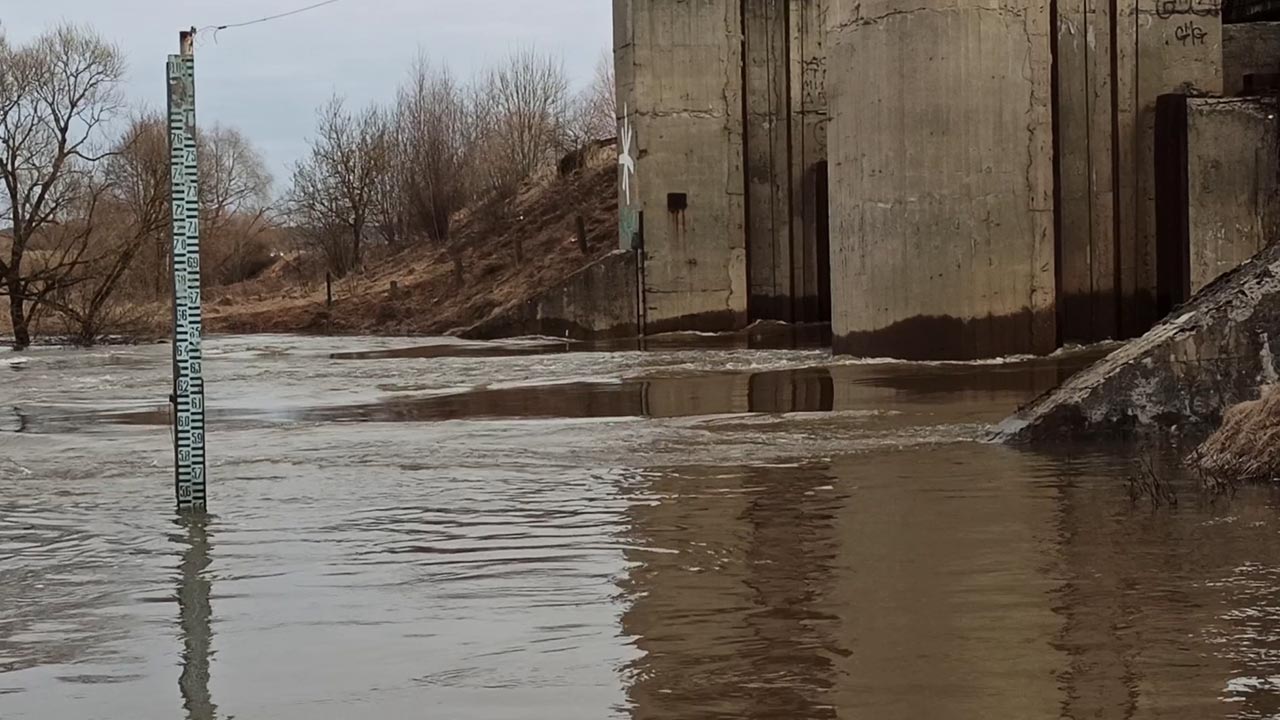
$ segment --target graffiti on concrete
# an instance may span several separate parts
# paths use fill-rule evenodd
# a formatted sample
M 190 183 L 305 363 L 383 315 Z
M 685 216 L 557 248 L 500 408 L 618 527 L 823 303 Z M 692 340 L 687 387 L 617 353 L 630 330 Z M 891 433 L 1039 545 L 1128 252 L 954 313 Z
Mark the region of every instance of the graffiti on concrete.
M 1184 46 L 1189 46 L 1204 45 L 1208 32 L 1196 24 L 1195 20 L 1189 20 L 1175 29 L 1175 39 Z
M 825 88 L 826 84 L 826 72 L 824 59 L 810 58 L 802 61 L 802 96 L 805 109 L 825 109 L 827 105 L 827 100 Z
M 1221 0 L 1156 0 L 1156 14 L 1161 19 L 1168 19 L 1177 16 L 1218 17 L 1221 13 Z

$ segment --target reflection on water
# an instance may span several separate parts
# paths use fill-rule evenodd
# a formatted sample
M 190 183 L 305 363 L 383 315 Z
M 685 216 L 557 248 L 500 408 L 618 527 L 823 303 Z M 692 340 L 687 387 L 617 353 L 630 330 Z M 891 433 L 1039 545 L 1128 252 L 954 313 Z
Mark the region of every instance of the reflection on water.
M 1132 505 L 1113 479 L 1128 469 L 1126 462 L 1097 457 L 1062 465 L 1003 449 L 975 447 L 915 451 L 909 465 L 891 452 L 815 465 L 771 468 L 653 468 L 635 481 L 631 514 L 632 568 L 622 585 L 632 599 L 622 625 L 645 653 L 628 668 L 633 718 L 1165 718 L 1275 718 L 1280 676 L 1280 536 L 1275 529 L 1275 496 L 1252 489 L 1228 509 L 1199 501 L 1192 484 L 1180 483 L 1189 507 L 1177 511 Z
M 631 539 L 639 549 L 628 553 L 634 567 L 621 584 L 633 601 L 622 617 L 622 627 L 644 653 L 629 669 L 632 678 L 628 692 L 634 718 L 836 718 L 833 694 L 839 681 L 836 662 L 850 651 L 840 643 L 839 620 L 822 602 L 831 593 L 838 547 L 836 516 L 842 497 L 825 467 L 762 469 L 670 468 L 647 471 L 631 509 Z
M 209 521 L 208 516 L 183 514 L 176 522 L 184 534 L 174 538 L 184 546 L 180 568 L 180 580 L 177 590 L 182 646 L 182 667 L 179 683 L 184 709 L 189 720 L 213 720 L 216 716 L 216 707 L 209 692 L 212 630 L 211 588 L 212 582 L 207 571 L 211 563 Z
M 215 522 L 172 517 L 169 432 L 145 417 L 168 373 L 167 348 L 32 352 L 20 385 L 0 383 L 0 406 L 19 409 L 23 423 L 0 426 L 0 717 L 42 720 L 411 717 L 489 720 L 516 718 L 985 720 L 995 718 L 1262 720 L 1280 715 L 1280 497 L 1267 488 L 1245 488 L 1235 499 L 1205 498 L 1177 468 L 1176 449 L 1156 448 L 1157 468 L 1178 492 L 1177 505 L 1130 501 L 1125 479 L 1135 468 L 1133 447 L 1063 447 L 1050 456 L 966 441 L 1088 360 L 1086 356 L 986 365 L 872 365 L 832 361 L 818 351 L 741 349 L 421 355 L 419 341 L 221 338 L 209 342 L 215 425 L 210 445 Z
M 317 408 L 299 413 L 299 419 L 311 421 L 406 422 L 495 418 L 593 418 L 638 417 L 664 418 L 753 413 L 833 412 L 834 408 L 834 378 L 827 368 L 805 368 L 797 370 L 712 374 L 691 377 L 656 378 L 609 383 L 571 383 L 474 390 L 463 393 L 417 398 L 394 399 L 366 405 Z
M 742 331 L 727 333 L 691 333 L 679 332 L 647 337 L 583 342 L 540 337 L 490 342 L 464 341 L 450 338 L 437 340 L 431 343 L 381 349 L 338 352 L 330 354 L 330 359 L 350 361 L 450 358 L 488 358 L 567 353 L 643 351 L 650 350 L 711 350 L 744 349 L 778 350 L 817 349 L 830 347 L 831 337 L 830 326 L 825 324 L 791 325 L 764 321 Z
M 514 357 L 526 355 L 544 355 L 569 352 L 572 346 L 568 343 L 529 342 L 525 343 L 470 343 L 462 344 L 453 342 L 365 351 L 355 351 L 332 353 L 329 357 L 334 360 L 348 361 L 393 360 L 448 358 L 487 358 Z
M 1017 362 L 995 366 L 938 364 L 929 366 L 839 364 L 770 370 L 751 367 L 735 370 L 660 373 L 614 379 L 489 387 L 484 385 L 425 395 L 401 393 L 372 402 L 284 406 L 230 407 L 215 405 L 209 411 L 212 422 L 251 420 L 278 422 L 361 422 L 389 423 L 510 418 L 672 418 L 723 415 L 851 412 L 895 410 L 901 404 L 921 405 L 943 396 L 952 410 L 967 403 L 988 409 L 995 398 L 1008 397 L 1015 403 L 1048 390 L 1088 364 L 1095 356 L 1088 353 L 1051 361 Z M 25 420 L 20 433 L 33 425 L 55 428 L 81 427 L 103 422 L 131 425 L 167 426 L 171 422 L 166 405 L 140 410 L 60 410 Z M 423 358 L 422 347 L 414 347 L 397 356 L 395 350 L 368 352 L 366 359 Z M 491 357 L 518 357 L 499 350 Z M 1006 412 L 1004 405 L 998 405 L 997 414 Z

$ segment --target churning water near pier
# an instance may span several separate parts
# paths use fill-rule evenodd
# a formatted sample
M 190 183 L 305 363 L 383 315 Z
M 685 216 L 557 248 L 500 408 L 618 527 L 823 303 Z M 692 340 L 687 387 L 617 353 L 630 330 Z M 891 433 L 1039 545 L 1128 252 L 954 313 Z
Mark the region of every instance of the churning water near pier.
M 689 719 L 1270 718 L 1280 713 L 1280 497 L 1265 488 L 1244 488 L 1235 498 L 1205 498 L 1171 461 L 1178 449 L 1144 450 L 1177 493 L 1177 503 L 1130 499 L 1126 477 L 1136 470 L 1134 447 L 1070 448 L 1042 455 L 984 443 L 988 426 L 1088 362 L 1088 354 L 977 364 L 896 364 L 832 360 L 824 349 L 743 349 L 728 343 L 671 342 L 659 348 L 575 350 L 543 342 L 468 343 L 452 340 L 329 339 L 273 336 L 213 338 L 208 344 L 211 517 L 184 521 L 173 513 L 167 345 L 0 354 L 0 718 L 45 720 L 211 718 Z

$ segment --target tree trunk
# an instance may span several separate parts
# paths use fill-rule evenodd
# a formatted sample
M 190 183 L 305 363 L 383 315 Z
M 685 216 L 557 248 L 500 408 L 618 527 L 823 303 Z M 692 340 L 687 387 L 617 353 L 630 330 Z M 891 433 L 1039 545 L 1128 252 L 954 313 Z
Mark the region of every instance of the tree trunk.
M 167 255 L 162 242 L 157 242 L 155 246 L 155 266 L 156 272 L 154 289 L 156 299 L 162 297 L 164 293 L 164 282 L 166 275 L 166 263 Z
M 353 227 L 353 266 L 352 271 L 357 273 L 361 272 L 361 260 L 363 225 L 362 221 L 357 221 Z
M 24 301 L 19 283 L 16 279 L 9 279 L 8 288 L 10 303 L 10 315 L 14 337 L 13 348 L 19 351 L 27 349 L 31 342 L 29 327 L 29 320 L 26 316 Z

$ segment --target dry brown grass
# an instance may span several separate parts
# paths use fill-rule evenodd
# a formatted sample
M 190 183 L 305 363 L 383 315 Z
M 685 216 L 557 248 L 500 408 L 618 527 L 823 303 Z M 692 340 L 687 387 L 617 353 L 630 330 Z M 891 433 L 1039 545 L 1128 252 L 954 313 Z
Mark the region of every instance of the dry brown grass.
M 1271 386 L 1263 389 L 1262 397 L 1258 400 L 1244 403 L 1230 409 L 1226 414 L 1221 428 L 1197 450 L 1195 461 L 1206 475 L 1219 481 L 1233 484 L 1248 482 L 1267 482 L 1280 479 L 1280 387 Z
M 459 284 L 451 252 L 438 244 L 426 244 L 379 257 L 373 249 L 366 272 L 334 281 L 334 305 L 331 312 L 325 308 L 324 264 L 302 253 L 288 253 L 254 280 L 222 287 L 205 287 L 205 318 L 209 333 L 317 333 L 407 335 L 440 334 L 469 327 L 501 309 L 519 303 L 546 290 L 617 247 L 617 172 L 613 148 L 598 148 L 579 172 L 560 178 L 552 169 L 527 185 L 510 205 L 499 210 L 482 206 L 466 209 L 455 220 L 454 248 L 463 255 L 464 279 Z M 107 334 L 140 338 L 167 337 L 171 331 L 171 311 L 166 297 L 126 303 Z M 48 339 L 67 332 L 53 313 L 42 313 L 32 330 Z M 585 257 L 576 243 L 576 216 L 582 214 L 591 243 Z M 9 333 L 7 304 L 0 307 L 0 340 Z M 127 291 L 129 297 L 152 297 L 149 287 Z M 522 249 L 523 262 L 516 261 L 516 244 Z
M 450 252 L 437 244 L 426 244 L 371 262 L 365 272 L 335 281 L 333 312 L 326 312 L 323 269 L 295 260 L 291 271 L 269 270 L 260 279 L 210 292 L 206 317 L 212 333 L 319 333 L 408 335 L 439 334 L 473 325 L 499 309 L 522 301 L 545 290 L 617 247 L 616 235 L 617 211 L 616 165 L 612 148 L 603 148 L 578 173 L 565 177 L 546 175 L 526 186 L 512 205 L 500 211 L 482 206 L 468 209 L 457 217 L 454 245 L 463 254 L 464 280 L 459 285 Z M 583 214 L 591 242 L 589 255 L 584 256 L 577 246 L 575 217 Z M 517 242 L 522 250 L 523 262 L 516 261 Z

